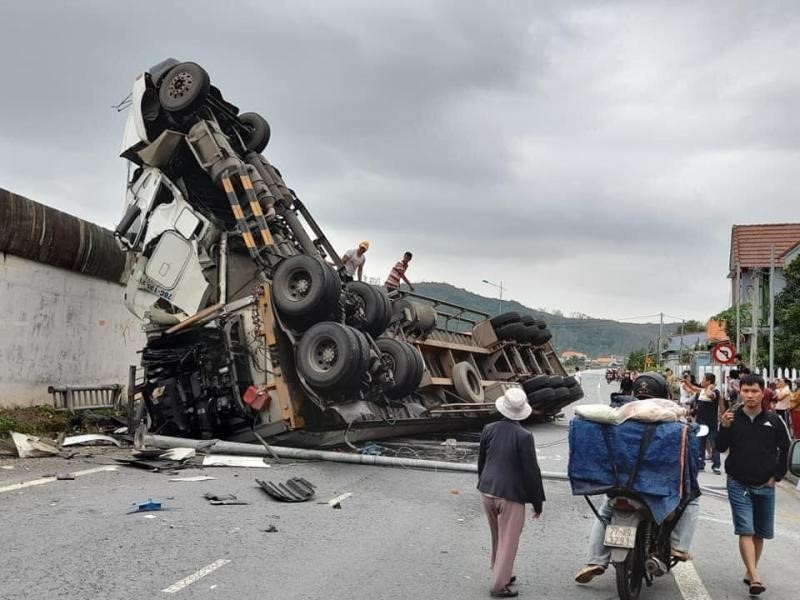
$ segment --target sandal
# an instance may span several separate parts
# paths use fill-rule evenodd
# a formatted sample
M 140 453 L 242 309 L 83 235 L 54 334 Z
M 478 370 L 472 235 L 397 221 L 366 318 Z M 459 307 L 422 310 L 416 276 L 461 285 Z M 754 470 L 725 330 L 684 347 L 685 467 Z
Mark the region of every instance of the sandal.
M 508 589 L 510 588 L 506 587 L 501 590 L 497 592 L 490 592 L 490 596 L 494 598 L 501 598 L 516 597 L 519 595 L 519 591 Z
M 602 565 L 587 565 L 576 574 L 575 579 L 576 582 L 582 584 L 588 583 L 593 580 L 597 576 L 601 575 L 606 571 L 606 567 Z
M 766 590 L 765 586 L 759 581 L 755 580 L 750 582 L 749 590 L 749 594 L 755 596 L 759 595 Z

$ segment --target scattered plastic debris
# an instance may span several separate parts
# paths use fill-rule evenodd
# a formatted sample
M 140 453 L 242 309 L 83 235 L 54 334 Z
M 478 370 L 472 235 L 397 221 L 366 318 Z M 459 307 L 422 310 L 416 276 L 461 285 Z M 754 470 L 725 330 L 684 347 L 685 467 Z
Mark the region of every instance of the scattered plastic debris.
M 271 466 L 266 463 L 264 457 L 228 455 L 217 454 L 213 455 L 208 455 L 203 458 L 203 466 L 220 466 L 235 467 L 258 468 L 268 468 Z
M 337 509 L 341 509 L 341 502 L 349 498 L 353 495 L 351 492 L 346 492 L 329 500 L 327 503 L 331 508 Z
M 159 511 L 163 510 L 162 503 L 149 498 L 147 501 L 137 502 L 132 503 L 136 508 L 128 512 L 128 514 L 143 512 Z
M 19 458 L 30 458 L 59 455 L 62 454 L 55 441 L 11 431 L 10 434 L 17 451 Z
M 117 447 L 121 447 L 120 441 L 110 436 L 99 434 L 82 434 L 84 435 L 70 436 L 65 438 L 61 444 L 62 446 L 83 445 L 96 445 L 97 442 L 108 442 L 117 446 Z
M 157 455 L 161 459 L 182 462 L 196 455 L 196 451 L 192 448 L 174 448 Z
M 173 482 L 199 482 L 204 481 L 215 480 L 217 478 L 203 475 L 193 476 L 174 478 L 169 479 L 168 481 Z

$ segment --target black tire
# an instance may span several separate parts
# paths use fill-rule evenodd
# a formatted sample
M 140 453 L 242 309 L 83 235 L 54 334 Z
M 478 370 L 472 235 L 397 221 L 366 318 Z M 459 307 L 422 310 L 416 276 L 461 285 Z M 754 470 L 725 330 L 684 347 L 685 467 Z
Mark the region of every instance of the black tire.
M 553 403 L 556 407 L 560 408 L 570 403 L 571 402 L 570 393 L 570 389 L 563 387 L 559 387 L 557 388 L 553 388 L 554 394 L 554 399 Z
M 335 322 L 322 322 L 312 326 L 303 336 L 296 350 L 296 368 L 310 386 L 320 389 L 330 390 L 350 383 L 359 370 L 363 371 L 364 361 L 360 341 L 356 336 L 354 330 Z
M 386 350 L 391 352 L 390 360 L 394 361 L 395 385 L 384 394 L 388 397 L 395 399 L 407 396 L 418 388 L 422 378 L 424 367 L 421 355 L 412 345 L 404 341 L 387 338 L 381 338 L 377 342 L 382 351 Z
M 552 339 L 552 332 L 548 329 L 545 329 L 547 328 L 539 330 L 542 332 L 542 336 L 541 340 L 538 345 L 542 345 L 546 343 Z
M 534 323 L 539 329 L 545 329 L 546 327 L 546 322 L 543 320 L 535 320 Z
M 570 388 L 575 386 L 579 384 L 578 383 L 574 376 L 566 376 L 563 380 L 566 387 Z
M 342 383 L 339 389 L 350 389 L 359 387 L 364 379 L 364 375 L 370 366 L 372 357 L 371 350 L 371 345 L 365 334 L 355 328 L 346 326 L 346 327 L 358 341 L 360 353 L 358 357 L 354 357 L 354 365 L 351 379 Z
M 169 113 L 188 113 L 200 106 L 210 92 L 210 79 L 208 74 L 201 66 L 191 62 L 185 62 L 177 65 L 170 69 L 162 81 L 159 88 L 159 104 Z
M 550 386 L 554 388 L 563 387 L 564 385 L 564 378 L 561 376 L 550 376 Z
M 353 281 L 346 284 L 346 289 L 360 297 L 363 303 L 366 320 L 362 329 L 374 337 L 380 336 L 386 329 L 389 323 L 390 315 L 387 315 L 386 307 L 385 294 L 381 289 L 363 282 L 357 281 Z
M 528 394 L 528 401 L 532 408 L 541 409 L 556 399 L 556 394 L 554 389 L 550 388 L 542 388 L 529 393 Z
M 546 388 L 550 388 L 550 377 L 547 375 L 538 375 L 522 382 L 522 387 L 525 392 L 529 394 L 540 389 Z
M 511 311 L 496 316 L 490 319 L 491 324 L 496 330 L 501 327 L 507 324 L 519 322 L 521 318 L 519 314 L 515 311 Z
M 522 315 L 520 318 L 520 322 L 525 325 L 529 325 L 535 323 L 536 321 L 535 317 L 531 315 Z
M 245 125 L 248 130 L 246 134 L 242 136 L 242 140 L 247 150 L 260 153 L 267 147 L 271 134 L 270 125 L 259 113 L 250 112 L 239 115 L 239 120 Z
M 496 329 L 496 333 L 499 339 L 504 340 L 525 341 L 527 334 L 527 327 L 517 321 L 513 323 L 510 323 Z
M 641 591 L 642 583 L 644 576 L 644 553 L 642 546 L 644 542 L 643 535 L 645 523 L 640 523 L 637 531 L 635 545 L 628 553 L 627 558 L 623 561 L 618 561 L 613 563 L 616 573 L 616 582 L 617 590 L 620 600 L 638 600 Z
M 453 384 L 457 393 L 465 402 L 480 403 L 484 403 L 484 391 L 481 384 L 480 375 L 470 362 L 463 361 L 455 364 L 453 368 L 452 377 Z
M 569 397 L 572 402 L 576 401 L 584 397 L 584 393 L 580 385 L 576 385 L 576 386 L 568 388 L 569 392 Z
M 304 255 L 298 255 L 287 258 L 280 263 L 274 273 L 272 285 L 274 303 L 281 315 L 294 319 L 302 318 L 306 322 L 323 318 L 338 308 L 341 285 L 338 274 L 319 259 Z
M 535 346 L 540 345 L 544 343 L 544 339 L 543 332 L 534 324 L 530 324 L 525 326 L 525 341 Z

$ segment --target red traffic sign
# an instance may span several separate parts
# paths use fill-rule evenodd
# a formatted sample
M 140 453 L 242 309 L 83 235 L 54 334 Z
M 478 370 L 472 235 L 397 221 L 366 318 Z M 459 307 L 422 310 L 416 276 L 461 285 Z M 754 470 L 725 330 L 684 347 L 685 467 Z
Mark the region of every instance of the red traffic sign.
M 734 362 L 734 357 L 736 353 L 735 347 L 730 342 L 721 342 L 712 347 L 711 355 L 716 362 L 722 364 L 730 364 Z

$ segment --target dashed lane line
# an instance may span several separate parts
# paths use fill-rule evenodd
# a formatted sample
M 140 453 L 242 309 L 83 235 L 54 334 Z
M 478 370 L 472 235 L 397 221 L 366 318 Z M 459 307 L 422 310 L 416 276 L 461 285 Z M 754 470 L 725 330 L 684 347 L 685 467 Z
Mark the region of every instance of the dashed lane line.
M 0 493 L 13 491 L 26 488 L 45 484 L 57 481 L 57 476 L 49 476 L 33 480 L 12 484 L 6 486 L 0 487 Z M 95 473 L 107 471 L 116 471 L 118 467 L 111 465 L 108 465 L 100 467 L 92 468 L 71 473 L 74 477 L 78 477 Z
M 172 594 L 176 593 L 218 569 L 231 561 L 227 559 L 220 559 L 199 570 L 185 578 L 178 581 L 169 587 L 162 590 L 162 592 Z
M 713 600 L 709 594 L 692 563 L 690 562 L 682 562 L 675 565 L 671 570 L 679 590 L 684 600 Z

